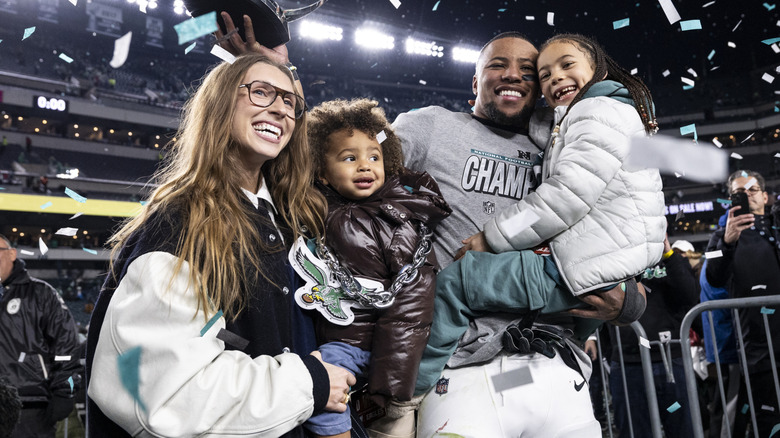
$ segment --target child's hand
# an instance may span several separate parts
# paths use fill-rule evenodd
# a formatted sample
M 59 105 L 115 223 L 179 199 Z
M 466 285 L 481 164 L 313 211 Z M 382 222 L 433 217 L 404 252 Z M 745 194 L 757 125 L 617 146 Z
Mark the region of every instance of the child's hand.
M 455 256 L 454 260 L 458 260 L 464 256 L 467 251 L 493 252 L 492 248 L 488 244 L 485 237 L 484 232 L 481 232 L 461 241 L 465 245 L 459 249 Z

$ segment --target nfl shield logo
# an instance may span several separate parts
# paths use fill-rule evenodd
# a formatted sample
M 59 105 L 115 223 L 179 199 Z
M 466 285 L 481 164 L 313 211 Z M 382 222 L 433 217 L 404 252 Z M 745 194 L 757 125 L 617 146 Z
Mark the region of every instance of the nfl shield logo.
M 443 378 L 443 377 L 438 380 L 436 384 L 435 393 L 442 395 L 446 394 L 448 391 L 449 379 L 447 378 Z
M 490 215 L 494 214 L 495 210 L 495 203 L 491 201 L 484 201 L 483 204 L 483 210 L 486 214 Z

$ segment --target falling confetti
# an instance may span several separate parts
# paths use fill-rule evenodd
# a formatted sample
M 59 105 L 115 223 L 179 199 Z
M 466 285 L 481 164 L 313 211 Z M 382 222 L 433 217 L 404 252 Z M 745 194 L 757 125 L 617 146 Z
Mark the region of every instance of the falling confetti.
M 210 34 L 218 30 L 216 18 L 216 12 L 212 11 L 212 12 L 185 21 L 174 26 L 175 31 L 177 32 L 179 45 L 189 42 L 205 35 Z
M 48 251 L 49 249 L 47 245 L 46 245 L 41 237 L 39 237 L 39 247 L 41 254 L 41 255 L 45 255 Z
M 210 53 L 216 56 L 226 62 L 232 64 L 236 59 L 234 55 L 229 52 L 218 45 L 214 45 L 211 50 Z
M 194 42 L 191 44 L 186 48 L 185 49 L 185 55 L 187 54 L 196 47 L 197 43 L 195 42 Z
M 680 409 L 681 407 L 680 403 L 679 402 L 675 402 L 667 408 L 668 413 L 672 413 Z
M 65 228 L 61 228 L 56 231 L 55 234 L 57 235 L 70 236 L 68 237 L 73 236 L 78 232 L 78 228 L 66 227 Z
M 24 32 L 22 40 L 24 40 L 31 36 L 34 32 L 35 32 L 36 28 L 35 26 L 24 29 Z
M 92 249 L 85 248 L 81 248 L 84 249 L 82 250 L 93 255 L 97 255 L 97 251 Z
M 397 9 L 401 6 L 401 4 L 400 0 L 390 0 L 391 4 Z
M 678 12 L 670 0 L 658 0 L 670 24 L 673 24 L 679 21 L 681 18 Z
M 617 20 L 613 22 L 613 30 L 615 30 L 629 26 L 630 21 L 629 17 L 625 19 Z
M 436 2 L 432 9 L 432 11 L 437 11 L 439 4 L 440 6 L 441 0 L 440 0 Z
M 129 32 L 114 41 L 114 48 L 112 60 L 110 61 L 109 65 L 115 69 L 121 67 L 126 61 L 128 57 L 130 47 L 132 38 L 132 32 Z
M 65 192 L 66 195 L 80 203 L 84 203 L 88 200 L 87 199 L 69 188 L 66 187 Z
M 68 63 L 72 63 L 73 62 L 73 58 L 70 57 L 64 53 L 60 53 L 58 57 L 62 60 Z
M 691 20 L 683 21 L 680 22 L 681 28 L 682 31 L 697 30 L 701 30 L 702 26 L 700 20 L 696 19 L 695 20 Z

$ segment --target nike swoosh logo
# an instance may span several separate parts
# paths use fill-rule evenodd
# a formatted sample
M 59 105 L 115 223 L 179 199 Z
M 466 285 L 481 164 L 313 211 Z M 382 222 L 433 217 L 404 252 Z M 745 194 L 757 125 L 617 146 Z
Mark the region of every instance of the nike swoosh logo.
M 574 386 L 575 390 L 578 392 L 582 389 L 585 383 L 585 380 L 584 380 L 579 384 L 578 385 L 575 381 Z

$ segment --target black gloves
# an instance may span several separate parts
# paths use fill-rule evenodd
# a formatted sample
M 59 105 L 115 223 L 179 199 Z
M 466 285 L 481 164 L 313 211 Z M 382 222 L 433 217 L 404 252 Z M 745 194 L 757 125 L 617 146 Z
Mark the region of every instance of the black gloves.
M 71 397 L 67 398 L 54 395 L 50 401 L 46 412 L 46 416 L 53 424 L 68 417 L 74 408 L 74 399 Z

